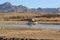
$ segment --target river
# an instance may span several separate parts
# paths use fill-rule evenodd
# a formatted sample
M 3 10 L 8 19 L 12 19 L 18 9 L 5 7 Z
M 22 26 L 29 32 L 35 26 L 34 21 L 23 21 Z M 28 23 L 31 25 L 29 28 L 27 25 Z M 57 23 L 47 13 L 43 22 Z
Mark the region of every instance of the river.
M 20 24 L 0 24 L 0 26 L 12 26 L 25 28 L 37 28 L 48 29 L 56 29 L 60 30 L 60 25 L 46 25 L 40 24 L 36 25 L 32 25 Z

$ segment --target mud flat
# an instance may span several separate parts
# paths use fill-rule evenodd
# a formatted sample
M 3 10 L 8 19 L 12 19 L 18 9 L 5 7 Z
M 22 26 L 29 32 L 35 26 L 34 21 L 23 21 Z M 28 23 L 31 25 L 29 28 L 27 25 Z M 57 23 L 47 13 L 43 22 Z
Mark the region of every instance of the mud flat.
M 8 26 L 10 27 L 0 27 L 0 37 L 13 38 L 20 38 L 27 39 L 25 38 L 30 39 L 34 39 L 47 40 L 45 39 L 50 40 L 60 40 L 60 30 L 47 29 L 41 29 L 29 28 L 22 28 L 16 27 L 12 27 Z

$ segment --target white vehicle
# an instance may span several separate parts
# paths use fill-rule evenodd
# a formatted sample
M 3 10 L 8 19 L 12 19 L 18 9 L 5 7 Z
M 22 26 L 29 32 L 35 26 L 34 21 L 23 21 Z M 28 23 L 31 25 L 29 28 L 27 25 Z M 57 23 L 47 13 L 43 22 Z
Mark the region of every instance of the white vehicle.
M 34 19 L 29 19 L 28 21 L 30 22 L 27 24 L 32 24 L 35 25 L 39 23 Z

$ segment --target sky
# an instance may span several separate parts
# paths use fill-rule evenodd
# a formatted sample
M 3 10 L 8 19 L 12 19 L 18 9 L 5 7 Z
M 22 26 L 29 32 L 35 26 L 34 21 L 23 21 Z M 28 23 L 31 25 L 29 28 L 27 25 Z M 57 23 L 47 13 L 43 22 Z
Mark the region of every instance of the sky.
M 30 8 L 39 8 L 37 7 L 46 8 L 55 8 L 60 7 L 60 0 L 0 0 L 0 4 L 2 4 L 6 2 L 9 2 L 14 5 L 18 5 L 16 6 L 21 5 L 26 6 Z

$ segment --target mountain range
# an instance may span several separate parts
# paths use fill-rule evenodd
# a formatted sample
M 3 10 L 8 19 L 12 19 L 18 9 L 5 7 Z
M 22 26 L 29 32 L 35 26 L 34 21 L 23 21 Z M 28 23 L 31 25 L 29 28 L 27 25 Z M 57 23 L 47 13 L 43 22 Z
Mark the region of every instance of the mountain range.
M 6 2 L 2 4 L 0 4 L 0 13 L 11 12 L 46 12 L 46 13 L 50 12 L 55 13 L 59 13 L 60 12 L 60 8 L 39 8 L 41 7 L 37 8 L 29 8 L 25 6 L 21 5 L 16 6 L 11 4 L 10 2 Z

